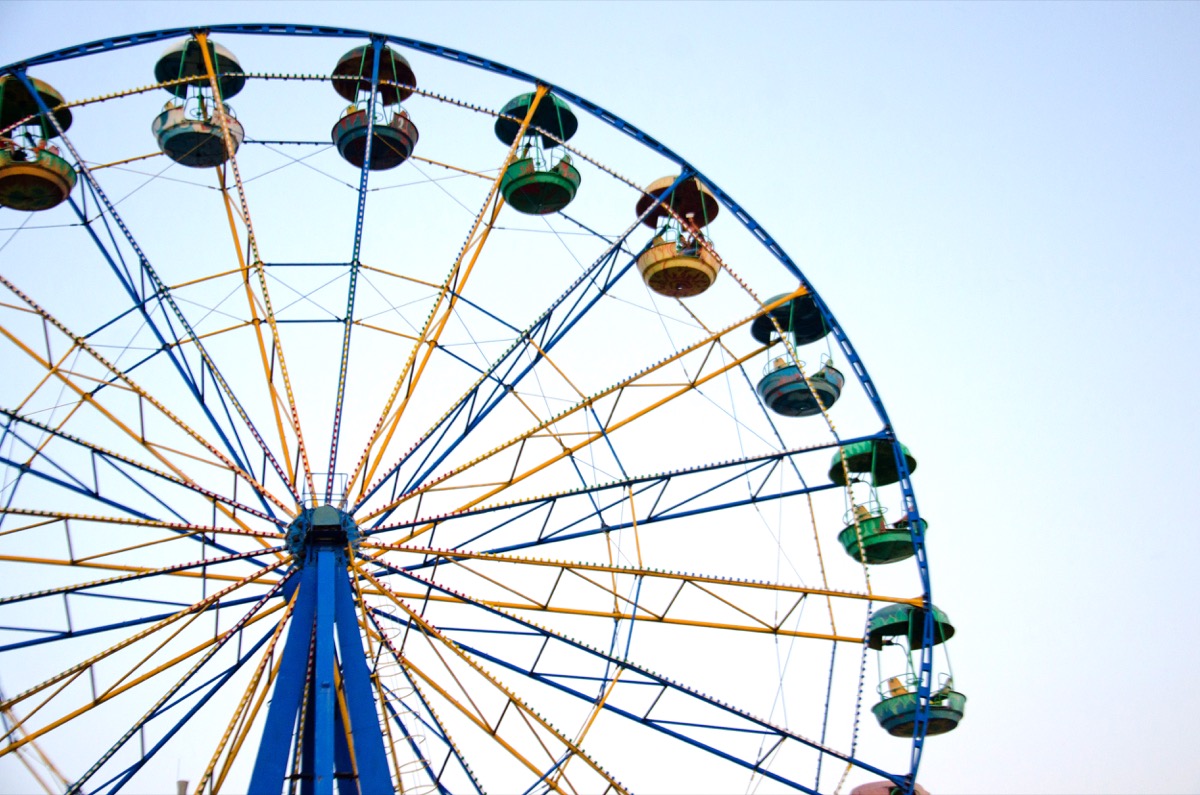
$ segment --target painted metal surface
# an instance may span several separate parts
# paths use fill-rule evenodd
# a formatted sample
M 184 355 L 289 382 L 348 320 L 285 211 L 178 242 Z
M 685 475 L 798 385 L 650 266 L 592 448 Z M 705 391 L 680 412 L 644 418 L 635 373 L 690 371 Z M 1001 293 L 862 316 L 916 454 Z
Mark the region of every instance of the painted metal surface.
M 395 113 L 386 125 L 374 125 L 371 146 L 370 170 L 386 170 L 394 168 L 405 162 L 413 153 L 419 136 L 417 128 L 406 114 Z M 361 169 L 366 162 L 366 143 L 369 126 L 365 110 L 361 110 L 343 116 L 335 125 L 331 133 L 332 139 L 343 159 Z
M 832 407 L 840 395 L 845 380 L 841 372 L 829 365 L 824 366 L 806 378 L 800 367 L 781 358 L 769 365 L 769 370 L 759 382 L 757 389 L 759 394 L 772 411 L 787 417 L 803 417 L 817 415 Z
M 548 170 L 537 170 L 534 159 L 526 157 L 514 162 L 505 170 L 501 186 L 501 191 L 506 201 L 518 212 L 533 215 L 543 215 L 558 212 L 566 208 L 574 198 L 581 182 L 579 171 L 566 160 L 561 160 Z
M 0 205 L 11 209 L 29 212 L 37 212 L 53 208 L 64 202 L 77 183 L 77 178 L 74 170 L 67 161 L 60 156 L 44 149 L 21 153 L 22 159 L 16 159 L 12 151 L 0 151 Z
M 910 472 L 916 468 L 917 462 L 906 446 L 885 439 L 878 439 L 845 446 L 832 458 L 829 472 L 830 480 L 841 485 L 846 485 L 845 469 L 851 473 L 870 476 L 870 483 L 875 487 L 891 485 L 901 481 L 902 475 L 905 471 Z

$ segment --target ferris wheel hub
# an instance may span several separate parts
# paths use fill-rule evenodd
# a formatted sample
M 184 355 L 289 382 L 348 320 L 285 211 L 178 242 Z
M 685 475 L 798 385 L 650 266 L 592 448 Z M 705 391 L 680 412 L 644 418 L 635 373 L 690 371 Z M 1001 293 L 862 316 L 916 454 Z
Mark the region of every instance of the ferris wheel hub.
M 349 514 L 331 505 L 323 505 L 315 508 L 306 509 L 289 525 L 286 538 L 286 545 L 298 561 L 302 564 L 310 550 L 319 547 L 330 547 L 343 548 L 348 544 L 356 548 L 362 535 L 358 526 Z

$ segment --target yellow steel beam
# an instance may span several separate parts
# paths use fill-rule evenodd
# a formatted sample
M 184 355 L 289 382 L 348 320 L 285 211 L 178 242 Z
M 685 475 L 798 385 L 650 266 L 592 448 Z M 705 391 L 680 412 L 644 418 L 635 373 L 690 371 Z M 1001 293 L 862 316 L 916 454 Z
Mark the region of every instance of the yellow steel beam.
M 391 760 L 396 791 L 403 794 L 403 784 L 400 765 L 392 732 L 392 722 L 387 709 L 388 700 L 378 672 L 378 662 L 380 655 L 376 650 L 377 635 L 372 631 L 367 612 L 367 607 L 362 595 L 361 580 L 356 571 L 351 570 L 355 603 L 359 612 L 359 623 L 367 642 L 366 659 L 376 661 L 370 676 L 376 694 L 377 706 L 382 716 L 382 725 L 387 743 L 386 748 Z
M 168 572 L 160 568 L 115 564 L 102 564 L 89 561 L 81 563 L 77 560 L 10 555 L 0 555 L 0 561 L 6 562 L 77 567 L 129 572 L 137 575 L 154 574 L 201 579 L 236 582 L 243 578 L 237 576 L 191 571 Z M 85 584 L 89 587 L 121 581 L 127 577 L 116 577 L 106 580 L 98 580 Z M 263 580 L 255 583 L 263 585 L 274 585 L 276 580 Z M 61 589 L 50 589 L 53 592 Z M 69 586 L 75 588 L 82 586 Z
M 73 720 L 94 708 L 149 680 L 206 649 L 210 650 L 203 659 L 194 665 L 187 675 L 191 674 L 207 661 L 215 651 L 215 646 L 234 631 L 232 628 L 221 635 L 210 638 L 117 688 L 113 689 L 82 706 L 26 735 L 22 738 L 0 749 L 0 757 L 17 750 L 26 744 Z M 285 603 L 279 603 L 266 609 L 246 622 L 242 628 L 253 624 L 286 607 Z M 168 696 L 164 695 L 147 714 L 147 717 L 160 707 Z
M 435 639 L 469 666 L 506 697 L 511 705 L 538 724 L 544 732 L 554 736 L 562 746 L 585 761 L 593 771 L 605 779 L 614 791 L 628 795 L 627 790 L 577 745 L 547 722 L 530 707 L 490 674 L 473 658 L 412 609 L 355 560 L 351 563 L 361 576 L 368 581 L 407 615 L 410 621 L 418 626 L 427 637 Z M 441 687 L 412 664 L 411 660 L 404 658 L 406 666 L 414 671 L 472 720 L 536 772 L 540 772 L 499 737 L 498 732 L 489 729 L 486 722 L 477 719 L 467 711 Z M 559 789 L 553 782 L 554 789 Z M 402 657 L 397 651 L 396 656 Z
M 76 673 L 82 672 L 100 661 L 165 627 L 195 612 L 202 612 L 242 586 L 251 583 L 276 570 L 290 560 L 289 556 L 283 560 L 279 560 L 264 567 L 260 570 L 212 594 L 198 602 L 188 606 L 92 656 L 0 703 L 0 710 L 8 708 Z
M 277 355 L 291 416 L 292 429 L 296 436 L 309 493 L 316 499 L 307 452 L 303 439 L 298 412 L 272 305 L 260 254 L 249 211 L 248 201 L 240 172 L 216 73 L 207 43 L 207 34 L 201 30 L 196 35 L 203 57 L 210 87 L 218 106 L 216 116 L 220 125 L 241 206 L 240 216 L 247 233 L 247 243 L 254 262 L 267 320 L 272 336 L 272 351 Z M 276 388 L 271 365 L 258 317 L 255 297 L 251 289 L 249 271 L 234 221 L 232 201 L 227 191 L 223 167 L 218 167 L 217 171 L 229 225 L 240 267 L 250 310 L 255 320 L 255 328 L 262 366 L 270 394 L 278 432 L 291 487 L 296 489 L 297 477 L 292 465 L 279 407 L 282 401 Z
M 291 517 L 295 514 L 294 508 L 286 505 L 267 490 L 249 474 L 229 459 L 134 381 L 104 357 L 83 339 L 77 336 L 4 277 L 0 275 L 0 282 L 30 306 L 34 311 L 77 345 L 180 429 L 224 464 L 227 470 L 242 478 L 255 490 L 273 502 Z M 82 400 L 97 410 L 116 427 L 140 445 L 182 479 L 191 482 L 185 473 L 163 455 L 139 433 L 124 423 L 86 391 L 60 373 L 56 373 L 57 377 Z M 5 327 L 0 326 L 0 333 L 39 364 L 48 369 L 53 366 Z M 234 521 L 241 523 L 236 518 L 231 516 Z
M 619 667 L 607 687 L 596 701 L 589 715 L 581 728 L 574 741 L 577 746 L 581 746 L 591 728 L 617 684 L 626 669 Z M 554 778 L 555 782 L 565 775 L 566 766 L 572 761 L 574 755 L 565 759 L 555 774 Z
M 0 508 L 0 515 L 6 514 L 65 520 L 72 520 L 165 529 L 190 531 L 198 533 L 211 533 L 283 540 L 284 535 L 276 531 L 265 531 L 237 528 L 230 528 L 127 517 L 105 516 L 59 511 L 52 511 L 11 507 Z
M 544 430 L 550 425 L 591 406 L 601 399 L 622 390 L 634 382 L 691 352 L 711 343 L 711 339 L 706 339 L 687 348 L 626 380 L 582 401 L 566 411 L 537 425 L 511 440 L 453 469 L 362 517 L 360 523 L 374 518 L 443 483 Z M 765 349 L 763 346 L 701 377 L 696 378 L 649 405 L 615 422 L 610 420 L 606 427 L 587 436 L 582 442 L 572 445 L 519 475 L 515 475 L 507 482 L 460 506 L 459 511 L 475 506 L 507 488 L 535 474 L 556 462 L 585 448 L 596 441 L 720 375 L 739 366 Z M 404 540 L 410 540 L 428 531 L 432 525 L 427 524 L 409 534 Z M 721 333 L 725 333 L 753 319 L 748 317 Z
M 145 154 L 103 164 L 91 165 L 87 166 L 88 170 L 93 172 L 95 171 L 139 161 L 156 157 L 163 155 L 163 151 L 156 151 L 151 153 Z
M 360 544 L 361 548 L 371 548 L 382 551 L 396 551 L 434 557 L 449 563 L 458 560 L 475 560 L 605 573 L 609 572 L 636 577 L 656 578 L 778 592 L 905 604 L 918 606 L 923 603 L 921 597 L 900 597 L 797 585 L 677 572 L 649 568 L 524 557 L 515 555 L 465 551 L 399 543 L 387 544 L 366 539 Z
M 521 138 L 532 119 L 536 109 L 548 90 L 547 86 L 538 85 L 528 111 L 507 153 L 499 174 L 494 178 L 482 208 L 476 216 L 467 240 L 475 240 L 489 205 L 495 200 L 490 219 L 473 249 L 469 263 L 463 271 L 463 261 L 472 250 L 472 245 L 464 245 L 441 288 L 420 335 L 420 340 L 413 348 L 395 383 L 359 460 L 349 480 L 348 489 L 352 491 L 360 473 L 363 479 L 358 494 L 360 499 L 382 460 L 395 431 L 428 361 L 455 307 L 457 296 L 467 281 L 489 236 L 504 202 L 498 190 L 506 168 L 514 161 Z M 400 405 L 393 410 L 396 400 L 411 372 L 412 377 Z M 439 309 L 449 293 L 449 299 L 444 313 L 438 318 Z M 425 352 L 414 372 L 413 367 L 422 346 Z M 372 461 L 371 454 L 377 442 L 380 446 Z M 451 285 L 457 288 L 451 294 Z
M 147 463 L 138 461 L 128 456 L 74 436 L 62 430 L 70 415 L 53 427 L 22 416 L 19 421 L 47 432 L 47 441 L 57 433 L 69 441 L 82 445 L 109 458 L 148 472 L 156 477 L 200 494 L 211 500 L 224 503 L 237 510 L 269 520 L 266 514 L 242 505 L 211 490 L 204 488 L 193 482 L 185 481 L 171 472 L 154 467 Z M 160 450 L 168 450 L 177 454 L 187 456 L 188 454 L 173 450 L 162 445 L 153 445 Z M 188 456 L 208 465 L 213 465 L 212 462 Z M 80 402 L 72 409 L 72 413 L 84 403 Z M 47 442 L 43 442 L 38 449 L 40 453 Z
M 274 649 L 294 609 L 300 589 L 298 586 L 291 599 L 287 602 L 284 614 L 278 622 L 261 654 L 261 658 L 233 713 L 231 718 L 220 738 L 209 762 L 195 788 L 195 795 L 203 795 L 204 790 L 213 774 L 223 750 L 234 732 L 239 721 L 249 708 L 251 699 L 256 691 L 263 674 L 271 660 Z
M 234 762 L 240 753 L 241 748 L 250 731 L 259 712 L 277 676 L 279 668 L 282 662 L 282 654 L 275 661 L 265 683 L 262 687 L 252 709 L 248 714 L 226 758 L 221 770 L 215 781 L 213 788 L 214 793 L 220 792 L 226 778 Z

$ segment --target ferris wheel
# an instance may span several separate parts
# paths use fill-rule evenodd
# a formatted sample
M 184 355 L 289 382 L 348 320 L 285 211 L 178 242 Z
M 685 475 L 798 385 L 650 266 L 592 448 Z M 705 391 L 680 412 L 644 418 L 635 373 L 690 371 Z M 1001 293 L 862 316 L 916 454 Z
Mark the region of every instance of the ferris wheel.
M 808 278 L 744 208 L 673 150 L 615 114 L 553 83 L 460 50 L 367 31 L 293 25 L 219 25 L 149 32 L 83 44 L 6 66 L 0 78 L 0 461 L 0 718 L 0 776 L 55 792 L 334 792 L 912 792 L 926 738 L 956 728 L 965 710 L 944 653 L 955 626 L 932 602 L 924 532 L 910 478 L 917 459 L 898 439 L 862 359 Z

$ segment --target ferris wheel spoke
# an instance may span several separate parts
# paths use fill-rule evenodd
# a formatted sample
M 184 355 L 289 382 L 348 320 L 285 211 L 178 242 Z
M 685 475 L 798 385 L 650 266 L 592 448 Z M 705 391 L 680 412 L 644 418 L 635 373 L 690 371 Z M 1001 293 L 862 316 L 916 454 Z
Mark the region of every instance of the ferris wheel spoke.
M 406 772 L 415 772 L 441 793 L 451 792 L 442 781 L 452 758 L 458 769 L 478 795 L 482 795 L 484 790 L 449 731 L 432 706 L 412 672 L 405 667 L 391 638 L 402 631 L 398 622 L 389 622 L 390 627 L 383 627 L 378 614 L 379 608 L 369 606 L 363 596 L 361 577 L 355 576 L 356 603 L 360 612 L 360 625 L 368 640 L 368 655 L 372 661 L 371 676 L 376 686 L 382 714 L 388 752 L 392 759 L 394 779 L 397 787 L 403 789 L 403 777 Z M 430 732 L 446 748 L 446 755 L 436 770 L 427 752 L 423 750 L 405 715 Z M 402 763 L 392 733 L 393 725 L 399 730 L 413 758 L 411 763 Z M 403 677 L 403 686 L 409 689 L 408 697 L 400 694 L 387 680 L 393 670 Z M 417 706 L 411 704 L 412 696 L 416 698 Z
M 417 714 L 415 710 L 411 712 L 419 724 L 430 731 L 446 748 L 446 754 L 442 762 L 435 771 L 431 760 L 426 759 L 415 739 L 403 721 L 403 717 L 391 701 L 386 704 L 388 712 L 404 734 L 419 769 L 440 792 L 446 793 L 451 792 L 441 780 L 447 776 L 449 763 L 453 758 L 459 771 L 463 774 L 477 795 L 482 795 L 485 791 L 474 772 L 464 758 L 461 749 L 440 719 L 420 685 L 409 670 L 403 667 L 398 657 L 393 656 L 408 686 L 416 696 L 426 715 Z M 373 614 L 371 619 L 378 632 L 384 631 Z M 403 703 L 403 699 L 395 698 L 393 700 Z M 389 648 L 388 654 L 393 655 Z
M 11 740 L 6 747 L 0 749 L 0 756 L 16 751 L 108 702 L 153 680 L 161 674 L 203 652 L 202 660 L 192 668 L 192 675 L 233 635 L 212 636 L 192 647 L 161 662 L 151 669 L 135 677 L 137 671 L 188 627 L 194 617 L 173 632 L 135 665 L 114 681 L 102 692 L 93 691 L 93 697 L 81 706 L 56 719 L 47 722 L 32 730 L 25 728 L 24 724 L 28 723 L 80 676 L 80 671 L 67 678 L 62 685 L 33 707 L 31 711 L 7 732 L 4 739 Z M 258 610 L 267 597 L 256 597 L 252 607 L 239 621 L 232 633 L 239 634 L 244 629 L 264 620 L 285 605 L 280 604 L 262 611 Z M 158 709 L 169 709 L 176 704 L 165 704 L 165 700 L 158 705 Z M 247 657 L 253 654 L 258 645 L 253 645 Z M 147 719 L 154 716 L 156 710 L 152 710 Z
M 213 574 L 206 571 L 196 572 L 192 570 L 219 566 L 228 563 L 256 558 L 264 552 L 271 553 L 282 551 L 286 547 L 278 547 L 272 549 L 230 554 L 225 556 L 194 561 L 187 563 L 155 568 L 148 568 L 113 577 L 8 596 L 0 597 L 0 605 L 68 594 L 76 594 L 136 580 L 164 575 L 174 575 L 218 581 L 240 581 L 238 576 Z M 0 560 L 12 562 L 35 562 L 39 564 L 72 565 L 80 561 L 57 561 L 50 559 L 22 558 L 0 555 Z M 135 600 L 150 603 L 161 603 L 161 600 Z
M 572 541 L 601 533 L 651 526 L 671 520 L 684 519 L 713 511 L 760 505 L 792 497 L 805 496 L 839 488 L 835 483 L 807 485 L 797 473 L 794 482 L 773 482 L 783 462 L 804 454 L 829 449 L 835 445 L 826 444 L 739 458 L 686 469 L 626 477 L 620 480 L 516 500 L 486 503 L 445 514 L 418 513 L 413 519 L 382 525 L 364 532 L 366 547 L 387 548 L 388 543 L 402 545 L 426 533 L 441 533 L 436 537 L 443 549 L 466 549 L 496 554 L 516 552 L 554 543 Z M 455 523 L 497 513 L 501 514 L 479 530 L 469 526 L 457 532 Z M 649 502 L 649 509 L 636 516 L 631 514 L 633 498 Z M 405 532 L 398 541 L 384 542 L 383 533 Z M 480 550 L 480 542 L 488 538 L 488 544 Z
M 275 663 L 266 679 L 263 678 L 274 656 L 274 650 L 296 606 L 297 597 L 295 593 L 287 602 L 284 613 L 269 636 L 264 636 L 266 644 L 259 661 L 225 729 L 217 743 L 209 762 L 196 786 L 196 792 L 203 792 L 211 779 L 213 792 L 219 792 L 237 752 L 246 738 L 277 674 L 282 658 Z M 240 724 L 241 729 L 225 759 L 221 772 L 212 780 L 223 752 Z M 253 699 L 257 691 L 258 699 Z
M 150 478 L 156 484 L 163 483 L 199 495 L 211 501 L 225 505 L 230 511 L 245 513 L 267 521 L 277 521 L 267 514 L 221 493 L 204 487 L 200 484 L 182 479 L 171 473 L 158 469 L 129 457 L 105 448 L 62 430 L 62 423 L 54 427 L 8 409 L 0 408 L 0 415 L 9 419 L 5 424 L 7 437 L 9 429 L 13 430 L 12 437 L 18 439 L 24 446 L 34 449 L 34 445 L 20 436 L 15 430 L 16 425 L 26 426 L 85 451 L 91 461 L 91 473 L 93 485 L 100 477 L 95 462 L 102 462 L 117 472 L 122 472 L 129 481 L 135 478 L 134 471 Z M 78 485 L 87 485 L 83 475 L 70 478 Z M 30 462 L 26 461 L 20 467 L 29 466 Z M 178 518 L 183 519 L 180 515 L 172 511 Z
M 149 281 L 154 290 L 144 296 L 127 268 L 118 268 L 116 261 L 95 232 L 80 207 L 70 198 L 70 203 L 131 299 L 137 304 L 142 317 L 161 345 L 170 347 L 166 354 L 199 407 L 221 439 L 227 451 L 243 469 L 249 469 L 249 460 L 230 411 L 230 405 L 256 441 L 263 455 L 283 481 L 287 484 L 288 478 L 243 406 L 231 389 L 168 287 L 154 268 L 66 133 L 24 73 L 20 72 L 19 77 L 38 104 L 41 111 L 55 126 L 63 142 L 79 165 L 87 186 L 112 220 L 118 225 L 125 240 L 136 255 L 143 280 Z M 201 358 L 200 366 L 219 386 L 218 394 L 228 423 L 223 426 L 209 408 L 200 383 L 182 358 L 175 356 L 181 340 L 170 320 L 173 316 Z M 151 297 L 159 305 L 166 321 L 166 330 L 156 322 L 144 306 Z M 298 502 L 299 496 L 290 485 L 294 497 Z
M 79 792 L 84 784 L 103 767 L 122 746 L 152 720 L 164 714 L 170 707 L 183 703 L 183 699 L 172 700 L 181 689 L 236 635 L 256 617 L 264 618 L 287 606 L 283 602 L 263 610 L 268 601 L 278 592 L 282 582 L 264 595 L 230 628 L 205 644 L 208 648 L 183 676 L 167 689 L 148 711 L 129 728 L 72 786 L 70 792 Z M 165 735 L 150 753 L 129 769 L 124 772 L 112 791 L 118 791 L 143 765 L 156 752 L 199 710 L 244 663 L 254 655 L 270 635 L 264 635 L 251 649 L 239 658 L 231 667 L 221 674 L 220 684 L 210 688 L 204 697 L 185 714 Z
M 237 590 L 260 579 L 267 574 L 277 570 L 285 563 L 279 560 L 198 601 L 164 617 L 145 628 L 111 645 L 104 650 L 28 688 L 0 704 L 0 709 L 7 709 L 29 698 L 90 669 L 97 663 L 123 650 L 163 629 L 204 612 L 222 603 L 223 599 Z M 274 595 L 287 579 L 286 575 L 274 584 L 268 592 L 267 597 Z M 256 604 L 266 597 L 257 597 Z
M 342 321 L 344 326 L 333 415 L 327 480 L 325 486 L 325 503 L 332 502 L 346 386 L 349 367 L 351 336 L 354 325 L 354 314 L 366 209 L 367 189 L 372 161 L 372 149 L 375 144 L 375 113 L 380 75 L 380 66 L 383 43 L 378 37 L 371 37 L 371 73 L 366 111 L 365 145 L 359 179 L 355 225 L 350 261 L 346 310 Z
M 164 522 L 153 515 L 137 509 L 125 501 L 104 497 L 94 485 L 90 487 L 75 478 L 62 478 L 34 469 L 30 462 L 19 462 L 0 455 L 0 463 L 15 467 L 24 467 L 24 474 L 69 492 L 87 497 L 107 507 L 120 509 L 126 513 L 125 517 L 117 518 L 75 513 L 70 514 L 22 509 L 12 505 L 12 501 L 0 508 L 0 515 L 31 516 L 66 521 L 73 519 L 124 524 L 137 524 L 143 527 L 158 527 L 171 530 L 175 534 L 134 545 L 74 559 L 81 563 L 97 558 L 184 538 L 190 538 L 222 552 L 231 552 L 228 548 L 216 542 L 216 534 L 245 534 L 260 538 L 282 538 L 282 533 L 255 531 L 242 523 L 240 528 L 220 528 L 213 526 L 200 526 L 185 521 L 183 516 L 169 507 L 161 498 L 147 491 L 150 497 L 180 521 Z M 46 455 L 39 453 L 36 460 L 44 460 Z M 7 535 L 11 531 L 0 531 L 0 535 Z
M 796 620 L 805 601 L 814 597 L 832 601 L 919 605 L 920 599 L 806 586 L 792 583 L 749 580 L 713 574 L 666 571 L 652 568 L 580 561 L 563 561 L 399 546 L 388 549 L 425 557 L 422 563 L 401 568 L 378 558 L 363 558 L 378 564 L 377 577 L 402 577 L 418 587 L 417 592 L 393 591 L 405 599 L 455 605 L 471 602 L 462 594 L 487 593 L 491 596 L 478 599 L 482 605 L 548 620 L 552 616 L 574 616 L 666 626 L 678 626 L 862 645 L 863 636 L 839 633 L 834 619 L 800 630 Z
M 223 201 L 241 273 L 275 421 L 283 460 L 287 469 L 288 483 L 294 493 L 298 490 L 298 476 L 293 467 L 280 406 L 283 401 L 276 386 L 272 363 L 277 358 L 287 400 L 291 431 L 295 435 L 297 448 L 309 494 L 315 494 L 309 462 L 292 385 L 279 333 L 261 256 L 251 217 L 247 195 L 241 176 L 227 113 L 217 115 L 239 199 L 238 214 L 246 231 L 248 249 L 258 281 L 264 312 L 272 338 L 270 355 L 259 322 L 258 301 L 251 287 L 249 270 L 234 220 L 234 207 L 228 192 L 223 166 L 216 169 Z M 218 102 L 222 101 L 219 83 L 208 46 L 207 34 L 201 30 L 197 35 L 210 87 Z
M 479 212 L 475 215 L 468 235 L 439 291 L 419 336 L 395 381 L 374 428 L 348 481 L 351 491 L 361 475 L 362 484 L 359 490 L 358 502 L 364 501 L 366 489 L 384 458 L 394 433 L 449 320 L 454 313 L 457 300 L 472 272 L 495 225 L 503 203 L 499 188 L 506 167 L 514 161 L 521 136 L 530 123 L 538 104 L 545 95 L 548 87 L 539 85 L 525 117 L 520 124 L 518 135 L 511 144 L 498 174 L 493 180 Z M 405 394 L 397 407 L 396 402 L 402 390 Z M 421 361 L 416 363 L 423 347 Z M 485 221 L 490 206 L 491 214 Z
M 762 351 L 757 349 L 731 362 L 712 367 L 704 374 L 697 373 L 687 381 L 654 382 L 649 378 L 686 355 L 707 349 L 718 336 L 728 333 L 750 321 L 750 317 L 686 347 L 676 353 L 576 404 L 571 408 L 549 419 L 539 422 L 518 436 L 467 463 L 429 480 L 422 485 L 364 516 L 363 521 L 376 520 L 377 524 L 400 505 L 433 489 L 461 483 L 460 476 L 471 471 L 474 467 L 516 447 L 518 455 L 513 474 L 498 486 L 483 487 L 483 494 L 461 505 L 458 510 L 474 507 L 551 465 L 601 440 L 606 441 L 610 434 L 657 409 L 738 367 Z M 609 419 L 599 431 L 581 430 L 583 441 L 561 445 L 558 452 L 517 472 L 522 443 L 541 435 L 558 435 L 563 432 L 552 427 L 577 415 L 584 416 L 596 403 L 612 398 Z M 615 415 L 625 389 L 636 386 L 653 388 L 663 395 L 647 405 L 632 408 L 621 417 Z
M 461 751 L 460 747 L 431 703 L 414 671 L 408 666 L 395 646 L 389 639 L 389 630 L 380 620 L 381 615 L 389 619 L 396 618 L 378 608 L 371 608 L 367 615 L 369 623 L 368 634 L 379 639 L 381 656 L 396 667 L 419 704 L 419 711 L 384 685 L 384 709 L 390 720 L 384 725 L 397 724 L 408 743 L 416 765 L 440 793 L 452 792 L 443 780 L 448 774 L 448 765 L 452 759 L 473 790 L 479 795 L 486 791 Z M 422 726 L 446 747 L 446 755 L 436 770 L 416 741 L 416 737 L 409 729 L 395 703 L 397 703 Z M 398 764 L 397 782 L 404 767 Z M 397 758 L 396 750 L 392 747 L 393 760 Z M 380 666 L 377 660 L 376 672 Z M 381 680 L 377 672 L 376 679 Z
M 747 734 L 804 747 L 810 751 L 829 755 L 868 771 L 887 777 L 886 773 L 863 761 L 756 716 L 734 705 L 719 700 L 683 683 L 672 680 L 630 660 L 592 646 L 502 608 L 427 580 L 429 587 L 495 617 L 502 618 L 531 635 L 587 655 L 628 674 L 621 682 L 621 689 L 643 686 L 655 686 L 662 691 L 642 713 L 624 708 L 620 697 L 611 697 L 602 704 L 604 709 L 770 778 L 806 792 L 814 792 L 804 784 L 761 767 L 769 752 L 759 760 L 732 754 L 703 738 L 714 733 L 732 736 Z M 486 638 L 496 634 L 474 632 L 466 628 L 447 630 L 448 641 L 489 662 L 559 691 L 594 704 L 597 696 L 571 684 L 582 677 L 565 673 L 551 674 L 539 671 L 536 659 L 528 666 L 512 663 L 512 653 L 491 653 L 457 638 L 459 634 Z M 360 564 L 360 571 L 391 598 L 403 599 L 365 571 L 365 563 Z M 674 712 L 659 704 L 667 693 L 679 699 Z M 708 713 L 702 723 L 691 717 L 683 719 L 682 714 L 692 715 L 698 706 Z M 412 575 L 382 563 L 396 574 Z M 601 681 L 606 687 L 612 680 L 605 676 Z M 846 638 L 861 645 L 862 638 Z
M 137 417 L 124 421 L 100 401 L 95 390 L 87 390 L 76 381 L 80 378 L 57 366 L 48 358 L 35 351 L 7 327 L 0 325 L 0 333 L 36 364 L 74 393 L 78 401 L 95 409 L 111 424 L 183 480 L 190 480 L 178 463 L 172 461 L 166 452 L 176 452 L 182 458 L 195 458 L 193 454 L 182 453 L 146 437 L 144 430 L 134 430 L 132 423 L 145 428 L 142 403 L 149 403 L 160 417 L 198 443 L 226 469 L 245 480 L 251 487 L 269 513 L 273 513 L 268 502 L 272 502 L 287 514 L 292 511 L 282 501 L 270 494 L 246 469 L 223 453 L 123 371 L 99 353 L 93 345 L 67 328 L 64 324 L 22 292 L 6 278 L 0 275 L 0 283 L 21 299 L 32 311 L 71 342 L 73 347 L 86 353 L 105 373 L 120 382 L 124 388 L 138 397 Z
M 626 239 L 638 228 L 639 218 L 614 240 L 605 239 L 606 248 L 563 293 L 542 312 L 532 324 L 518 334 L 512 345 L 484 371 L 468 391 L 458 399 L 440 420 L 419 439 L 407 453 L 370 487 L 366 485 L 374 474 L 374 468 L 365 474 L 357 508 L 361 507 L 390 480 L 398 487 L 401 468 L 412 460 L 417 468 L 402 489 L 407 491 L 428 476 L 507 396 L 511 395 L 542 359 L 609 290 L 633 264 L 637 256 L 631 255 L 623 267 L 618 267 L 618 255 L 625 250 Z M 418 452 L 427 445 L 433 448 L 417 459 Z M 513 328 L 502 319 L 494 318 L 503 325 Z M 381 449 L 377 462 L 383 458 Z M 484 386 L 490 390 L 484 395 Z
M 537 740 L 537 747 L 547 755 L 551 773 L 560 764 L 559 755 L 546 744 L 551 743 L 562 749 L 561 753 L 578 757 L 615 792 L 626 793 L 625 789 L 575 742 L 554 727 L 526 702 L 518 697 L 458 644 L 450 640 L 356 561 L 353 565 L 358 573 L 407 616 L 445 670 L 445 674 L 437 674 L 417 664 L 409 653 L 393 650 L 404 666 L 441 696 L 472 724 L 492 738 L 530 771 L 539 775 L 539 782 L 547 777 L 542 768 L 516 747 L 514 737 L 508 740 L 501 736 L 502 722 L 511 708 Z M 457 665 L 465 664 L 464 672 L 473 672 L 495 691 L 500 693 L 503 706 L 497 718 L 489 719 L 485 710 L 478 705 L 451 666 L 451 659 Z M 561 785 L 551 780 L 543 782 L 556 791 L 564 792 Z M 450 685 L 451 680 L 460 693 L 456 696 Z M 563 781 L 573 791 L 578 791 Z
M 96 787 L 94 791 L 114 793 L 120 792 L 133 776 L 137 774 L 214 696 L 219 694 L 233 676 L 239 672 L 243 665 L 259 652 L 271 636 L 265 634 L 230 666 L 178 698 L 174 702 L 163 705 L 138 727 L 139 732 L 154 719 L 202 692 L 203 694 L 152 747 L 145 751 L 137 761 Z M 80 782 L 75 783 L 73 791 L 80 792 Z M 115 751 L 121 746 L 114 746 Z

